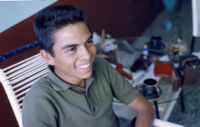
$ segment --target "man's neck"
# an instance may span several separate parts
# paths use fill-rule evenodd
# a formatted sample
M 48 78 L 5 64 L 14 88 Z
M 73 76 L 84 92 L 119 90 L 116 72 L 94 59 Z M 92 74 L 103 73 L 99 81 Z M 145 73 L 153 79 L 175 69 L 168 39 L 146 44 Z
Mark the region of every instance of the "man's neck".
M 74 79 L 73 81 L 69 81 L 73 79 L 72 78 L 66 79 L 66 77 L 61 74 L 57 73 L 54 67 L 53 68 L 52 70 L 54 73 L 55 74 L 61 79 L 67 83 L 72 84 L 70 85 L 78 86 L 82 88 L 85 88 L 85 80 L 83 79 L 79 79 L 81 80 Z
M 85 80 L 82 80 L 79 84 L 78 86 L 82 88 L 85 88 Z

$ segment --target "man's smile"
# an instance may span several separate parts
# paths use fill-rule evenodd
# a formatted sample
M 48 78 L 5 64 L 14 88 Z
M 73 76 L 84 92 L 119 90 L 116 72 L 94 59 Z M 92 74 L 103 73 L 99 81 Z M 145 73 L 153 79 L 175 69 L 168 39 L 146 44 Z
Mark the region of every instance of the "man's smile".
M 84 69 L 88 68 L 90 65 L 90 63 L 86 64 L 78 66 L 77 67 L 77 68 Z
M 82 65 L 76 67 L 78 68 L 83 69 L 89 68 L 87 67 L 90 67 L 90 63 L 86 64 Z

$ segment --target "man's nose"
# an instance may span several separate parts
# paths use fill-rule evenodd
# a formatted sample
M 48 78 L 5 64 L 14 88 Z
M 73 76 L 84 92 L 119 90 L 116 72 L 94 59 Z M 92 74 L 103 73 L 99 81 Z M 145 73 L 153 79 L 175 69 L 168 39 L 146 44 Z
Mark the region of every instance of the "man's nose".
M 86 46 L 82 46 L 80 53 L 81 58 L 89 60 L 87 59 L 90 59 L 90 53 L 87 47 Z

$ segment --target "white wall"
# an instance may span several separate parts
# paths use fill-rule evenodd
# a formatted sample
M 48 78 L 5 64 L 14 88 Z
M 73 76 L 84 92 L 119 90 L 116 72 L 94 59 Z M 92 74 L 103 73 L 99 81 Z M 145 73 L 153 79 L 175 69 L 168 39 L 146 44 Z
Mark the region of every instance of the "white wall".
M 193 36 L 196 37 L 200 37 L 200 0 L 192 0 L 192 11 L 193 25 Z
M 16 24 L 27 18 L 31 16 L 40 10 L 49 5 L 57 1 L 55 0 L 26 0 L 22 1 L 18 0 L 12 1 L 6 0 L 4 1 L 0 0 L 0 33 L 11 27 Z

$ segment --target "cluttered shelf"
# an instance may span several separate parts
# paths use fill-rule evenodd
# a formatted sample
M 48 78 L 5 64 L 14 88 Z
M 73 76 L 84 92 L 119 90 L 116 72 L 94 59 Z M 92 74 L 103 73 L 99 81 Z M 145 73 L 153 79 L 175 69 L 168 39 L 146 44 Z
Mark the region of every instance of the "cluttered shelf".
M 134 87 L 138 87 L 140 91 L 148 100 L 154 104 L 155 108 L 157 108 L 157 118 L 167 121 L 178 99 L 181 98 L 180 105 L 184 112 L 184 102 L 182 86 L 184 83 L 185 66 L 189 65 L 194 66 L 198 68 L 200 64 L 199 59 L 194 59 L 190 61 L 183 65 L 182 63 L 184 60 L 185 56 L 193 57 L 193 55 L 187 53 L 187 47 L 183 41 L 178 38 L 176 42 L 170 43 L 163 43 L 161 37 L 157 36 L 147 37 L 129 38 L 119 38 L 115 39 L 105 35 L 105 32 L 103 38 L 100 38 L 100 44 L 96 44 L 97 46 L 97 56 L 103 57 L 115 67 L 117 71 L 118 71 L 130 81 Z M 152 79 L 155 84 L 145 84 L 144 81 L 148 79 Z M 150 94 L 158 94 L 149 96 L 149 91 L 151 91 Z M 167 78 L 168 82 L 162 80 Z M 145 90 L 144 89 L 148 88 L 151 87 L 151 89 Z M 195 72 L 200 72 L 199 69 Z M 152 86 L 155 87 L 152 90 Z M 179 71 L 177 74 L 177 70 Z

